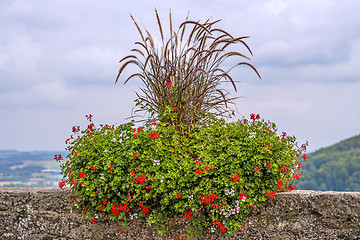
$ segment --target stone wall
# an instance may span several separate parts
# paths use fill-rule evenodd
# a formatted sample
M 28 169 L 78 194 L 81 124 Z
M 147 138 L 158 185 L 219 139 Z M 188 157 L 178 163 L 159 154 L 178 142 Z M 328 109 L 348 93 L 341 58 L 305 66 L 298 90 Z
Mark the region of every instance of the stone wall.
M 156 230 L 147 225 L 145 221 L 139 220 L 130 221 L 127 227 L 118 222 L 97 219 L 95 224 L 89 219 L 83 219 L 81 214 L 77 212 L 71 213 L 67 192 L 55 189 L 50 190 L 38 189 L 10 188 L 0 188 L 0 239 L 32 239 L 36 240 L 65 239 L 159 239 L 177 239 L 177 237 L 185 238 L 186 219 L 179 219 L 174 228 L 167 236 L 159 236 Z M 288 193 L 279 193 L 274 201 L 269 201 L 261 210 L 254 213 L 248 218 L 247 225 L 248 231 L 236 233 L 233 237 L 220 233 L 218 229 L 213 233 L 205 233 L 200 239 L 360 239 L 360 192 L 327 192 L 305 191 L 295 191 Z M 118 232 L 119 227 L 124 233 Z

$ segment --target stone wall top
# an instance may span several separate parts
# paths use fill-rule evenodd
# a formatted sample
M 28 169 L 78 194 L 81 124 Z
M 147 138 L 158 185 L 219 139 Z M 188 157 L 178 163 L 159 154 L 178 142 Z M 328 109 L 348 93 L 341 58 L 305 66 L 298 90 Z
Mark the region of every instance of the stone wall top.
M 176 239 L 186 233 L 185 229 L 188 223 L 184 218 L 177 221 L 173 230 L 166 236 L 160 236 L 155 229 L 147 225 L 145 220 L 136 220 L 128 221 L 128 226 L 122 226 L 120 222 L 115 222 L 98 218 L 95 225 L 90 219 L 83 219 L 81 213 L 70 211 L 69 192 L 55 189 L 4 188 L 0 188 L 0 239 L 97 239 Z M 285 193 L 278 193 L 276 199 L 268 201 L 261 209 L 251 214 L 246 223 L 248 230 L 244 232 L 238 232 L 232 238 L 217 231 L 213 233 L 205 233 L 198 239 L 360 239 L 360 192 L 325 192 L 297 190 Z M 125 233 L 119 233 L 119 227 Z

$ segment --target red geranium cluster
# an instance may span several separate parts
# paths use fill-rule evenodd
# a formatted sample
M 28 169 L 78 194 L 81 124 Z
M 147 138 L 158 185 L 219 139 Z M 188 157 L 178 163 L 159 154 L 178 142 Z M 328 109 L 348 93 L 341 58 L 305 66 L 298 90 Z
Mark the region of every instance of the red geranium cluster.
M 212 221 L 213 223 L 218 225 L 222 233 L 225 233 L 226 232 L 225 228 L 220 221 L 220 219 L 216 220 L 218 221 Z
M 271 191 L 273 192 L 267 192 L 266 196 L 272 199 L 276 196 L 276 195 L 275 191 Z
M 144 184 L 144 183 L 146 180 L 146 174 L 138 174 L 136 178 L 133 178 L 133 181 L 135 181 L 135 179 L 138 183 L 143 184 Z
M 149 138 L 153 139 L 158 138 L 159 138 L 159 134 L 154 131 L 149 133 Z
M 148 206 L 144 206 L 144 205 L 140 203 L 140 204 L 142 208 L 142 212 L 143 210 L 144 215 L 148 212 L 149 212 Z
M 213 193 L 209 194 L 207 195 L 209 196 L 203 195 L 205 196 L 201 196 L 201 198 L 202 200 L 200 201 L 206 204 L 213 202 L 216 198 L 217 196 L 217 194 Z
M 122 212 L 128 211 L 130 210 L 126 203 L 122 204 L 120 202 L 117 206 L 113 205 L 112 204 L 112 209 L 111 209 L 114 215 L 118 215 L 119 210 L 120 211 L 124 211 Z
M 235 182 L 240 179 L 240 177 L 238 173 L 236 177 L 233 177 L 233 175 L 231 173 L 230 180 Z
M 186 213 L 185 211 L 184 213 L 184 217 L 187 218 L 191 218 L 192 212 L 191 214 L 191 209 L 190 211 Z

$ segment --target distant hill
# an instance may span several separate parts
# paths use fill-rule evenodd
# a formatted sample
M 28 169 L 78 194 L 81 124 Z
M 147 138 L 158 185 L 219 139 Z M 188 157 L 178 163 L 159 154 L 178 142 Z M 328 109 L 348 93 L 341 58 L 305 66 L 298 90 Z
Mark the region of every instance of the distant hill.
M 57 183 L 61 180 L 60 172 L 61 168 L 54 158 L 54 154 L 61 154 L 65 157 L 67 153 L 64 151 L 55 152 L 51 151 L 37 151 L 23 152 L 12 150 L 0 150 L 0 186 L 5 187 L 29 187 L 52 188 L 57 187 Z
M 341 191 L 360 191 L 360 135 L 358 135 L 333 145 L 319 150 L 308 155 L 307 161 L 303 163 L 302 169 L 304 172 L 299 182 L 295 181 L 296 189 L 300 190 Z

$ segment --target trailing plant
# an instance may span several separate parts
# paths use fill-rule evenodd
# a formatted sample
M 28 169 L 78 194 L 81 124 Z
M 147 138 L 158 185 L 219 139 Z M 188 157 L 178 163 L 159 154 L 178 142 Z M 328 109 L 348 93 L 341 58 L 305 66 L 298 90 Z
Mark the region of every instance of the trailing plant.
M 295 187 L 290 183 L 295 177 L 292 171 L 298 168 L 298 159 L 306 149 L 306 143 L 298 149 L 294 137 L 287 136 L 284 132 L 281 136 L 276 134 L 276 127 L 274 123 L 264 121 L 257 115 L 251 115 L 250 120 L 243 119 L 236 122 L 227 123 L 223 120 L 212 119 L 208 127 L 191 129 L 187 138 L 182 136 L 175 127 L 162 122 L 147 124 L 136 128 L 133 122 L 116 126 L 102 125 L 95 127 L 90 116 L 90 124 L 82 132 L 78 126 L 73 127 L 74 135 L 67 140 L 69 153 L 67 161 L 56 156 L 62 163 L 62 172 L 64 180 L 58 184 L 63 190 L 68 186 L 74 195 L 73 206 L 82 209 L 85 217 L 91 218 L 108 216 L 113 220 L 127 220 L 137 218 L 146 218 L 148 223 L 158 227 L 159 233 L 168 233 L 175 219 L 185 218 L 191 221 L 187 234 L 197 236 L 203 231 L 218 230 L 231 234 L 240 229 L 244 229 L 246 217 L 252 210 L 262 205 L 267 199 L 275 197 L 277 192 L 290 191 Z
M 212 21 L 208 18 L 205 22 L 185 20 L 180 26 L 177 31 L 173 31 L 171 11 L 169 15 L 169 35 L 167 40 L 157 11 L 156 16 L 161 38 L 159 43 L 155 42 L 154 38 L 147 29 L 142 31 L 136 21 L 132 18 L 140 34 L 141 41 L 135 42 L 136 48 L 131 50 L 134 54 L 129 55 L 120 60 L 121 65 L 115 82 L 117 82 L 125 69 L 130 65 L 134 65 L 139 69 L 125 80 L 124 84 L 133 78 L 138 78 L 143 82 L 142 95 L 137 94 L 139 101 L 135 112 L 144 112 L 148 121 L 160 120 L 174 126 L 181 131 L 185 126 L 187 130 L 192 126 L 206 124 L 211 117 L 224 117 L 232 111 L 229 107 L 237 97 L 228 97 L 229 92 L 220 86 L 225 82 L 230 82 L 235 91 L 238 91 L 235 82 L 229 73 L 232 68 L 242 65 L 246 65 L 250 67 L 260 76 L 256 69 L 249 62 L 241 61 L 229 69 L 224 69 L 226 59 L 233 57 L 250 60 L 246 54 L 231 50 L 233 45 L 240 44 L 245 47 L 246 51 L 252 55 L 251 51 L 245 40 L 249 36 L 239 37 L 234 37 L 227 32 L 214 26 L 221 20 Z M 164 114 L 168 106 L 175 107 L 177 111 L 173 118 L 163 118 L 169 114 Z

